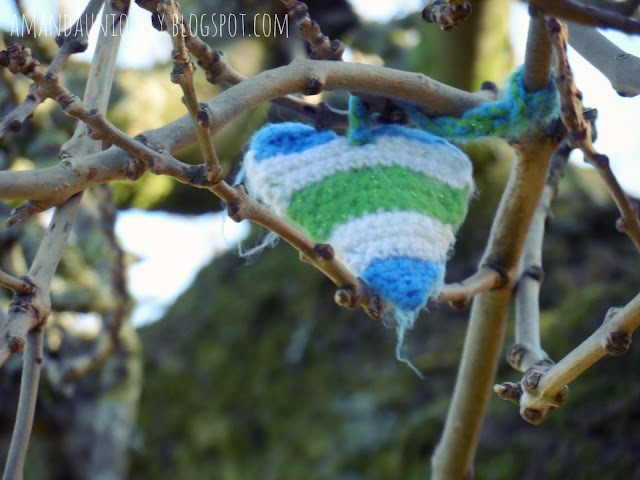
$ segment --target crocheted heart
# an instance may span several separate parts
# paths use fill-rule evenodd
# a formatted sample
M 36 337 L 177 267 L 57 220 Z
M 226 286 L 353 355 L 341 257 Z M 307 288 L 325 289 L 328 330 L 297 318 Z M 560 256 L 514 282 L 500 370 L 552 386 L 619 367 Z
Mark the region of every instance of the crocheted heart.
M 471 163 L 465 154 L 445 140 L 426 132 L 395 125 L 384 125 L 370 131 L 372 142 L 352 147 L 347 138 L 328 131 L 317 131 L 309 126 L 297 123 L 280 123 L 266 126 L 255 134 L 245 158 L 246 179 L 249 192 L 279 214 L 286 217 L 316 241 L 332 244 L 338 258 L 357 276 L 362 277 L 378 295 L 402 312 L 414 312 L 425 306 L 429 296 L 437 296 L 443 283 L 446 259 L 456 231 L 466 214 L 468 198 L 474 189 Z
M 413 326 L 419 310 L 424 307 L 430 297 L 437 297 L 444 282 L 445 264 L 458 227 L 465 217 L 469 198 L 474 189 L 471 163 L 465 154 L 440 136 L 464 138 L 500 136 L 511 141 L 526 135 L 533 125 L 548 122 L 558 111 L 559 97 L 552 80 L 545 89 L 531 94 L 524 89 L 522 69 L 518 69 L 511 77 L 499 101 L 485 103 L 465 113 L 463 117 L 428 117 L 416 106 L 397 102 L 413 129 L 394 124 L 371 128 L 372 119 L 363 102 L 353 95 L 349 102 L 349 137 L 341 137 L 330 131 L 319 131 L 299 123 L 270 124 L 255 134 L 245 158 L 246 183 L 251 194 L 299 227 L 316 241 L 332 244 L 338 259 L 356 275 L 362 277 L 376 293 L 392 307 L 387 321 L 396 327 L 398 338 L 397 357 L 412 366 L 400 353 L 405 331 Z

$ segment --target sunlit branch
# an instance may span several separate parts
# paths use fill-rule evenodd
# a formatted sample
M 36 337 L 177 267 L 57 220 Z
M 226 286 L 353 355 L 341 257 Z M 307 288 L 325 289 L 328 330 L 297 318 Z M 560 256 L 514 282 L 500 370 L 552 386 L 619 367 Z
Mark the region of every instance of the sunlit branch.
M 76 22 L 68 29 L 60 34 L 56 39 L 59 49 L 48 68 L 47 73 L 56 76 L 62 69 L 71 55 L 85 51 L 88 46 L 88 37 L 98 13 L 102 7 L 104 0 L 90 0 Z M 39 105 L 43 102 L 44 98 L 37 95 L 35 83 L 30 89 L 29 93 L 21 103 L 7 115 L 0 119 L 0 138 L 9 132 L 18 132 L 24 123 L 32 116 Z
M 573 79 L 573 74 L 566 55 L 568 36 L 568 30 L 565 23 L 553 19 L 548 19 L 547 23 L 555 54 L 556 62 L 555 76 L 562 103 L 561 118 L 569 132 L 568 137 L 571 146 L 579 148 L 583 151 L 585 160 L 594 166 L 604 181 L 620 212 L 621 216 L 616 223 L 618 230 L 627 234 L 640 251 L 640 223 L 637 206 L 630 201 L 611 169 L 608 157 L 596 151 L 592 143 L 591 126 L 583 117 L 582 94 L 577 88 Z
M 455 387 L 442 436 L 431 458 L 432 468 L 431 480 L 445 480 L 469 478 L 472 474 L 472 466 L 501 351 L 505 324 L 520 257 L 532 218 L 545 184 L 550 157 L 560 141 L 539 130 L 516 145 L 517 153 L 508 182 L 495 215 L 486 248 L 480 266 L 491 268 L 501 273 L 503 280 L 500 288 L 483 292 L 474 297 Z M 545 64 L 535 65 L 539 61 L 551 57 L 542 51 L 549 44 L 538 25 L 539 20 L 533 17 L 530 21 L 530 35 L 524 69 L 526 73 L 537 68 L 545 71 L 550 67 Z M 539 40 L 540 46 L 533 45 Z
M 569 43 L 574 49 L 605 76 L 611 83 L 613 89 L 620 95 L 626 97 L 634 97 L 640 93 L 640 58 L 626 52 L 594 28 L 571 22 L 567 22 L 569 30 Z

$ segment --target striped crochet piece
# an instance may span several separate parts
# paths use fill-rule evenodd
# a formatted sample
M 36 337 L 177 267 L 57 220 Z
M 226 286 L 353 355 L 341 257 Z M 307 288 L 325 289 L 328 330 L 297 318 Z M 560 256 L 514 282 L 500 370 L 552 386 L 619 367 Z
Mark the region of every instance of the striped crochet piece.
M 367 117 L 361 112 L 351 120 L 352 127 L 349 138 L 329 131 L 319 131 L 300 123 L 271 124 L 255 133 L 245 157 L 246 184 L 250 193 L 280 215 L 288 219 L 316 241 L 332 244 L 337 258 L 355 275 L 363 278 L 369 285 L 392 309 L 390 321 L 396 328 L 398 336 L 397 357 L 409 364 L 401 353 L 405 331 L 412 327 L 419 310 L 424 307 L 430 297 L 437 297 L 444 282 L 445 264 L 457 230 L 466 215 L 468 199 L 474 190 L 471 162 L 465 154 L 447 141 L 430 133 L 397 125 L 384 125 L 374 128 L 361 124 Z

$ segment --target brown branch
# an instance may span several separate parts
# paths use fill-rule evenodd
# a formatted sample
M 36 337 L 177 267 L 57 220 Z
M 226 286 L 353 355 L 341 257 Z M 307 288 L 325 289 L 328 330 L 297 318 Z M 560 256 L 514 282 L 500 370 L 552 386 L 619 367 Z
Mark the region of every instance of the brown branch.
M 300 36 L 309 44 L 312 54 L 311 58 L 315 59 L 334 60 L 338 61 L 342 59 L 342 55 L 344 51 L 344 44 L 338 40 L 330 40 L 327 36 L 323 35 L 319 25 L 310 16 L 308 12 L 308 8 L 306 4 L 297 0 L 282 0 L 282 2 L 288 10 L 289 16 L 295 21 L 299 28 Z
M 570 146 L 580 148 L 584 154 L 585 161 L 594 166 L 604 181 L 622 216 L 616 221 L 616 228 L 620 231 L 627 234 L 640 251 L 640 223 L 637 206 L 630 201 L 611 169 L 608 157 L 596 151 L 592 144 L 591 127 L 582 114 L 582 95 L 575 85 L 573 74 L 566 55 L 566 50 L 568 39 L 568 30 L 566 24 L 552 18 L 547 21 L 548 27 L 556 58 L 556 66 L 555 70 L 556 82 L 562 100 L 561 118 L 569 132 Z
M 528 92 L 534 92 L 544 88 L 548 85 L 551 73 L 551 60 L 552 50 L 543 15 L 538 11 L 531 9 L 531 17 L 529 22 L 526 49 L 526 58 L 531 60 L 524 63 L 523 80 L 523 85 Z
M 472 9 L 471 3 L 467 0 L 428 0 L 423 8 L 421 12 L 421 16 L 424 21 L 428 23 L 434 23 L 440 27 L 443 31 L 451 31 L 458 25 L 464 22 L 471 13 Z
M 325 89 L 364 91 L 429 107 L 442 114 L 459 115 L 485 101 L 483 97 L 443 85 L 421 74 L 400 71 L 387 68 L 336 62 L 300 60 L 250 78 L 218 95 L 207 103 L 211 117 L 210 133 L 215 133 L 237 115 L 264 102 L 295 92 L 304 91 L 309 83 L 317 84 L 320 78 Z M 194 143 L 196 138 L 190 116 L 183 117 L 158 129 L 145 132 L 137 136 L 138 142 L 127 139 L 133 151 L 141 148 L 135 155 L 113 147 L 97 154 L 67 158 L 54 167 L 29 171 L 0 171 L 0 199 L 30 199 L 30 204 L 24 208 L 30 211 L 41 211 L 61 203 L 75 193 L 91 186 L 115 180 L 137 180 L 148 167 L 135 160 L 149 158 L 154 173 L 170 175 L 182 182 L 204 188 L 204 171 L 201 166 L 185 165 L 168 156 Z M 99 120 L 94 124 L 100 129 Z M 145 146 L 150 150 L 141 149 Z
M 205 160 L 206 182 L 217 183 L 222 179 L 223 173 L 209 133 L 209 115 L 206 105 L 198 102 L 193 81 L 193 74 L 196 68 L 190 60 L 185 43 L 185 39 L 188 26 L 180 20 L 178 8 L 173 0 L 162 2 L 158 5 L 158 14 L 168 14 L 172 22 L 172 35 L 174 67 L 171 76 L 171 81 L 180 85 L 184 95 L 183 99 L 193 123 L 197 139 Z
M 444 286 L 438 299 L 439 302 L 450 302 L 455 308 L 462 308 L 468 305 L 475 295 L 499 287 L 503 279 L 500 273 L 494 269 L 486 266 L 481 268 L 474 274 L 463 281 L 452 284 L 448 284 Z
M 571 0 L 529 0 L 529 4 L 540 9 L 547 15 L 578 23 L 588 26 L 604 28 L 613 28 L 629 34 L 636 34 L 640 33 L 640 21 L 628 17 L 611 11 L 583 5 Z
M 192 56 L 197 59 L 198 65 L 204 70 L 207 81 L 212 84 L 235 85 L 247 79 L 247 77 L 233 68 L 222 51 L 213 49 L 201 39 L 193 29 L 187 28 L 183 31 L 186 46 Z M 270 101 L 275 104 L 288 109 L 312 120 L 317 128 L 344 127 L 347 123 L 346 113 L 333 110 L 325 103 L 313 104 L 291 95 L 287 95 Z M 167 19 L 156 12 L 160 0 L 136 0 L 137 4 L 142 8 L 152 13 L 152 25 L 159 31 L 171 31 L 171 27 L 167 23 Z M 181 22 L 186 26 L 186 20 Z
M 0 326 L 0 366 L 2 366 L 11 355 L 22 351 L 27 333 L 45 322 L 49 314 L 50 307 L 49 286 L 61 257 L 71 228 L 71 222 L 78 205 L 79 196 L 74 196 L 63 205 L 57 209 L 41 243 L 28 275 L 29 282 L 34 285 L 33 293 L 15 295 L 9 307 L 9 318 L 8 323 Z
M 56 39 L 59 49 L 47 70 L 47 74 L 57 75 L 62 69 L 71 55 L 85 51 L 88 46 L 88 37 L 94 21 L 105 0 L 90 0 L 77 21 L 68 29 L 60 34 Z M 0 139 L 7 133 L 19 131 L 27 120 L 31 118 L 38 106 L 43 102 L 44 98 L 37 95 L 35 85 L 31 86 L 29 93 L 21 103 L 7 115 L 0 119 Z
M 249 220 L 270 230 L 275 233 L 299 251 L 302 258 L 319 270 L 339 287 L 335 297 L 336 303 L 349 308 L 356 308 L 360 306 L 373 318 L 381 318 L 384 308 L 379 299 L 370 292 L 366 283 L 352 274 L 344 265 L 334 258 L 333 248 L 327 244 L 320 244 L 312 240 L 288 222 L 277 215 L 248 196 L 243 186 L 232 188 L 224 180 L 210 187 L 211 191 L 226 203 L 229 217 L 235 221 Z

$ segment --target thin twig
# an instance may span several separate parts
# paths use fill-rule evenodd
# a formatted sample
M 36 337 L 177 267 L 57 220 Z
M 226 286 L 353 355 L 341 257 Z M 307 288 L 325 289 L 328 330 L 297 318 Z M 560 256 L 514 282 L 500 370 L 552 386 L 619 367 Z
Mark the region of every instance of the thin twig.
M 319 25 L 309 15 L 307 5 L 299 0 L 281 0 L 287 9 L 290 18 L 294 19 L 299 28 L 300 36 L 307 41 L 312 53 L 312 58 L 316 59 L 333 60 L 338 61 L 342 59 L 342 55 L 344 51 L 344 44 L 338 40 L 331 40 L 326 36 L 322 32 Z
M 183 30 L 186 46 L 192 56 L 197 59 L 198 65 L 204 70 L 207 81 L 212 84 L 235 85 L 247 79 L 247 77 L 233 68 L 222 51 L 213 49 L 201 39 L 195 30 L 190 28 Z M 324 102 L 313 104 L 290 94 L 271 100 L 272 103 L 288 109 L 314 121 L 316 128 L 346 127 L 347 122 L 347 116 L 345 112 L 339 112 L 331 108 Z M 161 0 L 135 0 L 139 6 L 152 13 L 152 26 L 161 31 L 170 31 L 166 16 L 162 16 L 157 13 L 157 6 Z M 186 22 L 182 20 L 186 28 Z
M 547 15 L 593 27 L 608 28 L 616 29 L 629 34 L 636 34 L 640 33 L 640 21 L 628 17 L 611 11 L 583 5 L 572 0 L 529 0 L 529 4 L 540 9 Z
M 585 161 L 594 166 L 604 181 L 622 216 L 616 221 L 616 228 L 620 231 L 627 234 L 640 252 L 640 222 L 637 205 L 633 204 L 620 185 L 610 167 L 609 157 L 597 152 L 593 146 L 590 125 L 584 118 L 582 114 L 582 95 L 575 85 L 573 74 L 566 55 L 566 50 L 568 39 L 568 30 L 566 24 L 555 19 L 551 18 L 547 23 L 554 50 L 556 61 L 555 77 L 557 86 L 561 96 L 562 105 L 561 112 L 561 118 L 569 133 L 570 146 L 580 148 L 584 155 Z
M 114 226 L 116 214 L 112 201 L 111 190 L 106 184 L 95 191 L 102 197 L 100 201 L 101 227 L 113 256 L 113 265 L 111 273 L 115 302 L 112 310 L 103 321 L 105 333 L 97 343 L 96 351 L 85 357 L 79 357 L 68 362 L 62 380 L 66 382 L 76 381 L 83 376 L 99 367 L 115 351 L 123 319 L 129 310 L 128 294 L 124 274 L 123 252 L 115 237 Z M 115 73 L 117 56 L 121 38 L 117 31 L 124 31 L 123 26 L 109 21 L 106 26 L 105 34 L 99 37 L 84 93 L 83 102 L 87 107 L 102 112 L 106 111 Z M 79 121 L 74 134 L 61 148 L 62 157 L 73 157 L 83 154 L 97 153 L 101 148 L 101 143 L 91 140 L 87 124 Z M 113 18 L 121 13 L 120 21 L 125 23 L 129 6 L 129 1 L 117 3 L 113 2 L 105 8 L 106 19 Z
M 171 30 L 174 34 L 172 35 L 174 68 L 171 74 L 171 81 L 180 85 L 184 95 L 184 101 L 193 123 L 197 139 L 206 163 L 206 181 L 216 183 L 222 179 L 223 173 L 209 133 L 209 114 L 205 105 L 198 102 L 193 79 L 195 68 L 189 57 L 185 43 L 186 33 L 189 27 L 184 24 L 184 20 L 180 21 L 179 10 L 174 1 L 170 0 L 169 2 L 160 3 L 158 7 L 158 14 L 168 14 L 173 24 Z
M 482 267 L 474 274 L 463 281 L 452 284 L 448 284 L 444 286 L 438 299 L 439 302 L 449 302 L 457 308 L 463 308 L 479 293 L 490 290 L 499 286 L 502 280 L 501 273 L 492 268 L 486 267 Z
M 339 287 L 335 299 L 337 304 L 350 308 L 356 308 L 360 306 L 373 318 L 379 318 L 383 313 L 383 307 L 377 297 L 372 294 L 366 284 L 351 273 L 344 265 L 334 258 L 334 252 L 330 245 L 315 242 L 292 225 L 250 197 L 242 186 L 234 188 L 228 185 L 224 180 L 210 187 L 211 191 L 226 203 L 229 217 L 235 221 L 249 220 L 274 232 L 299 251 L 302 258 L 322 272 Z
M 98 13 L 102 7 L 104 0 L 90 0 L 82 13 L 75 23 L 68 29 L 60 34 L 56 39 L 59 49 L 47 70 L 47 74 L 57 75 L 62 69 L 71 55 L 85 51 L 88 46 L 88 37 Z M 34 113 L 37 108 L 45 99 L 36 94 L 36 86 L 32 85 L 29 93 L 21 103 L 7 115 L 0 119 L 0 138 L 9 132 L 18 132 L 22 126 Z

